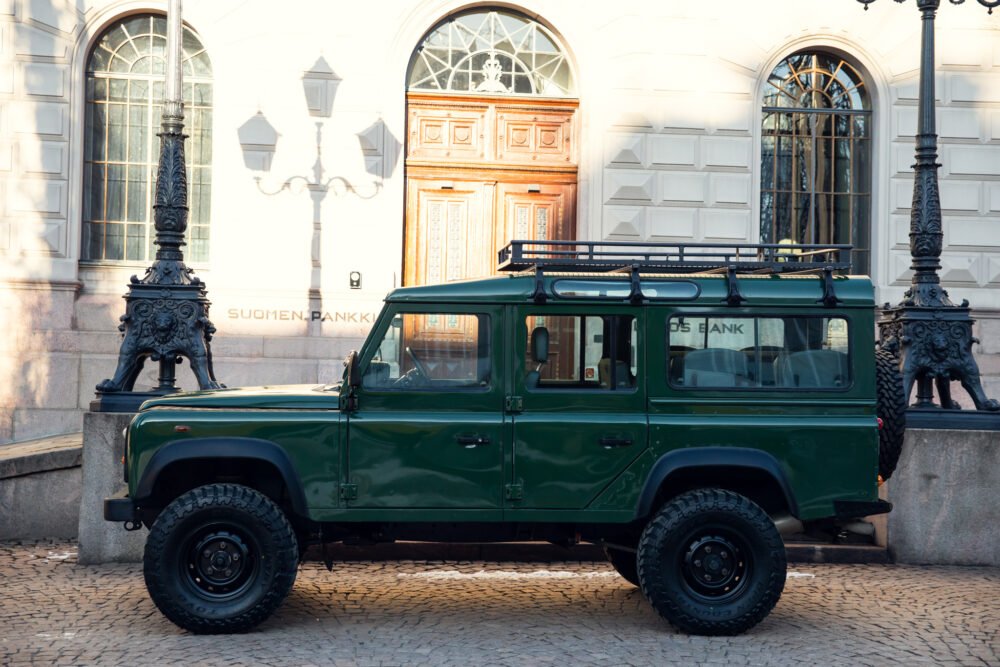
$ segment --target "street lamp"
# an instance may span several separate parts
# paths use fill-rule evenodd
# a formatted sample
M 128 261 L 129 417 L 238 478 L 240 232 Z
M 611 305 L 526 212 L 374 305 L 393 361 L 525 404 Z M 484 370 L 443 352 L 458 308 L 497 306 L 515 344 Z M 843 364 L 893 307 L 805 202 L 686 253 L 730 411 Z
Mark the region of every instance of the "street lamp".
M 124 334 L 114 378 L 104 380 L 97 385 L 97 399 L 90 404 L 93 411 L 136 411 L 144 399 L 175 392 L 175 367 L 186 356 L 201 390 L 223 388 L 214 375 L 210 345 L 215 329 L 208 317 L 209 304 L 206 285 L 184 264 L 182 248 L 188 221 L 187 182 L 184 149 L 184 122 L 181 49 L 181 0 L 170 0 L 167 15 L 167 62 L 155 199 L 153 203 L 156 251 L 155 260 L 142 279 L 132 276 L 126 299 L 126 313 L 120 319 L 119 330 Z M 134 384 L 147 358 L 159 362 L 158 386 L 149 392 L 134 392 Z
M 972 346 L 979 341 L 972 336 L 972 320 L 968 300 L 956 306 L 941 287 L 938 273 L 943 238 L 942 217 L 937 178 L 938 162 L 935 110 L 934 18 L 941 0 L 915 0 L 922 16 L 921 57 L 919 76 L 919 111 L 914 170 L 914 185 L 909 234 L 913 276 L 903 301 L 894 307 L 886 303 L 879 323 L 881 348 L 898 357 L 903 377 L 905 396 L 909 396 L 915 382 L 917 386 L 915 408 L 934 408 L 932 385 L 936 385 L 942 408 L 958 408 L 951 398 L 950 381 L 958 380 L 971 397 L 978 410 L 998 411 L 1000 402 L 987 398 L 983 390 L 978 366 L 972 354 Z M 1000 5 L 1000 0 L 976 0 L 991 12 Z M 874 0 L 857 0 L 867 8 Z M 966 0 L 948 0 L 953 4 L 961 4 Z

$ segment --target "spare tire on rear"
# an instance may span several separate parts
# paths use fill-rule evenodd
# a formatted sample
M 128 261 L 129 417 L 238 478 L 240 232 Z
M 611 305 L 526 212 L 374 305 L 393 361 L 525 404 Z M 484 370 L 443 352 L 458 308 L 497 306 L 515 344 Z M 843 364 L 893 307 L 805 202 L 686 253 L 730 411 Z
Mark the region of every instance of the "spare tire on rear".
M 883 480 L 888 480 L 896 468 L 901 452 L 905 431 L 905 416 L 907 398 L 904 393 L 903 380 L 899 368 L 899 362 L 892 354 L 884 350 L 876 350 L 876 361 L 877 416 L 882 420 L 882 427 L 879 433 L 879 459 L 878 472 Z

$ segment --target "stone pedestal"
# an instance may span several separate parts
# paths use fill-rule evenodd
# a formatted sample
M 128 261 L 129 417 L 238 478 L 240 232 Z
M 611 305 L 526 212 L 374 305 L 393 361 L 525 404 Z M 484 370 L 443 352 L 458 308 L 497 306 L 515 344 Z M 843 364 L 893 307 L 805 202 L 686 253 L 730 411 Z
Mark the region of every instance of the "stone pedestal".
M 896 562 L 914 564 L 984 565 L 1000 566 L 1000 534 L 998 518 L 1000 503 L 1000 431 L 908 429 L 898 467 L 886 487 L 894 509 L 888 516 L 888 546 Z
M 122 458 L 125 452 L 125 441 L 122 432 L 134 415 L 130 413 L 99 413 L 87 412 L 84 416 L 82 478 L 82 496 L 78 531 L 79 547 L 78 563 L 93 564 L 109 562 L 133 562 L 141 560 L 147 533 L 146 529 L 130 532 L 125 530 L 122 524 L 105 521 L 103 517 L 103 498 L 124 494 L 126 488 L 123 479 Z

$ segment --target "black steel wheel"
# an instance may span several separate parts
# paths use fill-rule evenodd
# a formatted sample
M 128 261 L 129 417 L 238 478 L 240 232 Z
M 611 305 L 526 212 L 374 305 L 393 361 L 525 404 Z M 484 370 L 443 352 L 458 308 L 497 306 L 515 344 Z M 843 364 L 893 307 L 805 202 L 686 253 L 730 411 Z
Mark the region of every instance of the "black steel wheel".
M 901 453 L 905 432 L 906 397 L 904 392 L 902 375 L 899 370 L 899 362 L 892 354 L 884 350 L 877 350 L 876 357 L 877 415 L 882 421 L 882 426 L 879 432 L 879 457 L 878 472 L 883 480 L 888 480 L 895 470 Z
M 786 575 L 786 557 L 784 545 L 770 517 L 757 505 L 745 497 L 730 491 L 715 489 L 703 489 L 686 493 L 668 502 L 647 525 L 639 544 L 637 563 L 639 581 L 644 594 L 659 614 L 683 632 L 704 635 L 732 635 L 746 631 L 765 618 L 780 598 Z
M 604 553 L 615 570 L 627 581 L 635 586 L 640 586 L 639 582 L 635 552 L 606 546 L 604 549 Z
M 146 586 L 153 601 L 165 616 L 180 627 L 196 633 L 229 633 L 246 631 L 269 617 L 290 591 L 297 573 L 298 547 L 294 531 L 280 508 L 266 496 L 250 488 L 232 484 L 215 484 L 197 488 L 180 496 L 163 510 L 151 528 L 144 552 L 144 571 Z

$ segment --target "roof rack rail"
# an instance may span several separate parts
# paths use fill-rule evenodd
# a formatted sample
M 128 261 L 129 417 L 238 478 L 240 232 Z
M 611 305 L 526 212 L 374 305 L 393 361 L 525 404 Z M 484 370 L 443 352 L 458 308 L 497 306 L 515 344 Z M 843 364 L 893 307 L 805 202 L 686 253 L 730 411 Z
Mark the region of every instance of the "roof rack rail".
M 599 241 L 514 240 L 498 252 L 499 271 L 554 270 L 572 272 L 595 272 L 626 271 L 686 273 L 705 272 L 748 273 L 817 273 L 850 270 L 851 244 L 760 244 L 654 243 Z

